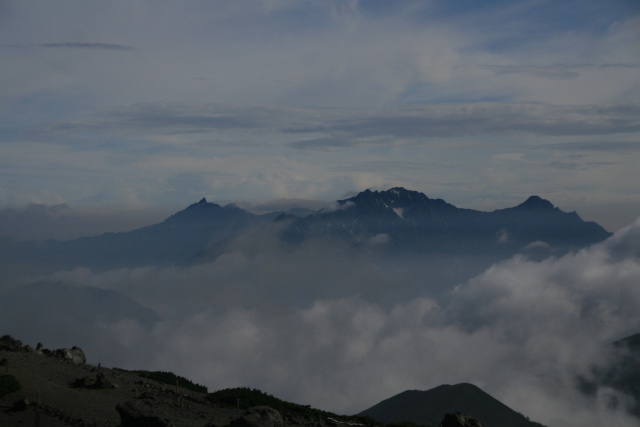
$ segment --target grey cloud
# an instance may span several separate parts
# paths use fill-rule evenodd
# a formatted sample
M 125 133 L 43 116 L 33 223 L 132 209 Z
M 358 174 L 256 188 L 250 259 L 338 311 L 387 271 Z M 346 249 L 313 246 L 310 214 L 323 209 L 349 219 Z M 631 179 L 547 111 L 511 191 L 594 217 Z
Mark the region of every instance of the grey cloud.
M 491 65 L 486 67 L 493 70 L 494 74 L 498 75 L 517 74 L 528 74 L 538 77 L 556 79 L 570 79 L 579 77 L 581 74 L 570 69 L 584 67 L 584 65 L 568 66 L 562 66 L 560 65 L 543 67 L 531 65 Z
M 578 151 L 576 150 L 584 151 L 607 152 L 634 152 L 640 150 L 640 141 L 574 141 L 574 142 L 547 144 L 543 144 L 537 147 L 546 148 L 551 148 L 555 150 L 570 151 Z
M 329 130 L 336 132 L 342 131 L 353 137 L 361 137 L 387 135 L 406 138 L 445 137 L 530 134 L 535 135 L 571 135 L 612 134 L 628 132 L 637 132 L 640 128 L 640 121 L 637 117 L 640 112 L 640 106 L 635 105 L 623 106 L 592 106 L 584 107 L 554 106 L 542 104 L 494 104 L 456 104 L 452 105 L 398 108 L 382 115 L 377 111 L 372 111 L 369 117 L 360 117 L 333 122 L 328 125 Z
M 440 168 L 444 167 L 440 164 L 430 162 L 428 163 L 423 163 L 404 161 L 382 160 L 378 161 L 362 162 L 332 167 L 331 170 L 340 171 L 385 171 L 408 170 L 422 171 L 426 168 Z
M 593 161 L 587 162 L 565 161 L 553 161 L 548 164 L 548 166 L 554 168 L 564 170 L 581 170 L 583 171 L 595 168 L 599 168 L 603 166 L 612 166 L 619 165 L 619 162 L 613 162 Z
M 293 148 L 315 150 L 343 149 L 352 147 L 397 144 L 421 144 L 425 138 L 439 138 L 534 135 L 546 136 L 589 135 L 610 135 L 640 131 L 640 105 L 602 106 L 556 106 L 544 104 L 486 103 L 470 103 L 388 108 L 384 109 L 332 109 L 292 108 L 280 106 L 240 107 L 226 105 L 142 104 L 107 109 L 85 119 L 72 122 L 57 122 L 29 130 L 23 134 L 22 138 L 52 138 L 81 133 L 85 138 L 92 135 L 119 134 L 123 131 L 153 135 L 195 134 L 217 132 L 252 132 L 250 139 L 287 141 L 293 135 L 305 135 L 309 137 L 283 143 Z
M 117 44 L 105 43 L 92 43 L 70 42 L 66 42 L 64 43 L 49 43 L 39 45 L 45 48 L 61 48 L 78 49 L 97 50 L 120 51 L 132 51 L 136 50 L 135 48 L 130 46 Z
M 640 63 L 607 63 L 605 64 L 601 64 L 600 67 L 605 68 L 629 68 L 633 69 L 636 68 L 640 68 Z
M 346 149 L 356 144 L 355 142 L 349 139 L 333 138 L 327 137 L 329 138 L 323 138 L 304 140 L 292 142 L 287 144 L 290 148 L 305 149 L 324 151 L 329 151 Z
M 550 163 L 549 162 L 549 166 L 560 169 L 565 170 L 578 170 L 583 168 L 583 167 L 582 163 L 576 162 L 555 161 Z
M 272 122 L 287 123 L 281 116 L 288 110 L 284 108 L 256 107 L 243 107 L 225 106 L 212 104 L 206 105 L 158 104 L 136 104 L 105 109 L 96 114 L 77 121 L 52 123 L 29 130 L 22 135 L 26 138 L 46 138 L 79 134 L 88 135 L 100 133 L 120 133 L 124 131 L 134 133 L 143 133 L 149 135 L 159 135 L 200 134 L 215 131 L 258 129 L 270 128 Z

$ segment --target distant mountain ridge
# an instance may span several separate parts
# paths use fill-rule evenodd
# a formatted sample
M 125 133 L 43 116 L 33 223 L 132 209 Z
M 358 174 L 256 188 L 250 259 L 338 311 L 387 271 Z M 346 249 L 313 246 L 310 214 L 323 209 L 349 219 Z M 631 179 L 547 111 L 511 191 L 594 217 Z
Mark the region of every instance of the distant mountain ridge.
M 358 414 L 362 416 L 368 416 L 382 423 L 400 423 L 405 421 L 436 426 L 446 413 L 463 412 L 470 415 L 491 427 L 542 427 L 542 425 L 528 420 L 527 418 L 513 410 L 474 385 L 465 383 L 454 385 L 442 385 L 426 391 L 408 390 L 389 398 Z
M 397 187 L 382 192 L 367 190 L 351 198 L 338 201 L 338 209 L 327 211 L 322 210 L 303 218 L 296 218 L 284 237 L 292 242 L 300 242 L 312 236 L 329 235 L 350 241 L 355 245 L 366 245 L 367 241 L 375 236 L 386 235 L 389 241 L 389 252 L 485 252 L 490 249 L 503 254 L 513 253 L 535 242 L 543 242 L 561 252 L 575 249 L 604 240 L 612 234 L 594 222 L 585 222 L 575 212 L 565 213 L 548 201 L 536 196 L 532 196 L 516 207 L 487 212 L 458 208 L 441 199 L 431 199 L 422 193 Z
M 565 213 L 546 200 L 534 195 L 518 206 L 489 212 L 458 208 L 441 199 L 432 199 L 419 192 L 396 187 L 385 191 L 366 190 L 350 198 L 337 201 L 333 209 L 323 209 L 313 212 L 296 210 L 257 215 L 231 204 L 222 206 L 203 199 L 172 215 L 160 223 L 121 233 L 109 233 L 66 241 L 20 242 L 0 239 L 0 264 L 5 263 L 7 270 L 47 272 L 84 267 L 97 271 L 144 266 L 172 266 L 211 261 L 225 250 L 227 244 L 249 229 L 278 224 L 280 238 L 285 244 L 296 245 L 317 237 L 339 239 L 355 250 L 375 251 L 383 254 L 396 255 L 431 253 L 444 255 L 491 254 L 493 261 L 510 256 L 534 244 L 559 254 L 604 240 L 611 234 L 595 223 L 583 221 L 575 212 Z

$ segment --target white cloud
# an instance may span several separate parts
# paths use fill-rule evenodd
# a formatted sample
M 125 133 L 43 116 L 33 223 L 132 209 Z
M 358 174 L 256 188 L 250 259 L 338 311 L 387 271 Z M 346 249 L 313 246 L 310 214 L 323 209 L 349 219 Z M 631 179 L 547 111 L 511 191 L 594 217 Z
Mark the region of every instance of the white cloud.
M 236 243 L 229 252 L 212 263 L 181 269 L 145 268 L 107 272 L 99 275 L 83 270 L 55 274 L 54 279 L 115 289 L 133 297 L 164 317 L 150 333 L 127 321 L 102 326 L 100 343 L 80 343 L 91 359 L 133 368 L 173 370 L 213 389 L 243 385 L 260 388 L 282 398 L 344 413 L 357 412 L 405 389 L 428 389 L 444 383 L 472 382 L 518 411 L 544 424 L 574 427 L 614 420 L 621 426 L 637 425 L 637 421 L 607 407 L 607 389 L 595 398 L 587 398 L 576 389 L 577 375 L 589 377 L 591 365 L 601 362 L 604 347 L 612 341 L 640 331 L 640 219 L 604 242 L 565 257 L 535 261 L 519 256 L 496 265 L 459 287 L 448 297 L 435 299 L 423 291 L 434 285 L 422 260 L 395 265 L 391 260 L 355 258 L 330 241 L 312 243 L 295 251 L 281 252 L 268 235 L 250 235 Z

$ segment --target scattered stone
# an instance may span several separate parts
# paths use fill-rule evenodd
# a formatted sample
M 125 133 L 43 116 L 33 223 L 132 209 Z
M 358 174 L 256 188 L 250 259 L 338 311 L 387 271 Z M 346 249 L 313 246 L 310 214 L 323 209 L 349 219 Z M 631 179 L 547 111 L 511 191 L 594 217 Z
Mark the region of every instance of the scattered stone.
M 81 365 L 86 363 L 86 358 L 82 349 L 75 346 L 70 349 L 64 348 L 55 350 L 52 356 L 62 359 L 70 361 L 75 364 Z
M 478 420 L 466 414 L 460 412 L 456 412 L 452 414 L 445 414 L 444 418 L 440 425 L 442 427 L 486 427 L 486 425 Z
M 258 406 L 246 410 L 241 417 L 231 421 L 229 425 L 232 427 L 279 427 L 284 426 L 283 418 L 279 411 L 267 406 Z

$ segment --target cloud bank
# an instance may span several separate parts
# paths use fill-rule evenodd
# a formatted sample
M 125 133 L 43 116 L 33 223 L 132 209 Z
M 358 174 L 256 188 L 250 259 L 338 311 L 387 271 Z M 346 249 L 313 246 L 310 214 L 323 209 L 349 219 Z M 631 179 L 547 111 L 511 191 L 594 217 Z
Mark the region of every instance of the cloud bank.
M 150 328 L 131 318 L 85 325 L 59 332 L 64 346 L 87 327 L 100 339 L 82 344 L 92 362 L 116 363 L 124 367 L 172 370 L 214 389 L 237 386 L 257 387 L 285 399 L 343 413 L 355 413 L 406 389 L 428 389 L 441 384 L 472 382 L 518 411 L 545 425 L 579 426 L 612 423 L 622 426 L 638 425 L 636 420 L 609 406 L 612 395 L 624 404 L 625 397 L 605 388 L 595 397 L 585 397 L 576 388 L 578 375 L 590 379 L 592 367 L 604 363 L 608 343 L 640 331 L 640 223 L 640 219 L 602 243 L 563 257 L 534 261 L 520 255 L 495 265 L 445 294 L 433 292 L 431 278 L 415 259 L 400 266 L 389 260 L 349 257 L 331 242 L 315 242 L 292 253 L 273 246 L 267 236 L 237 241 L 232 250 L 208 264 L 181 269 L 144 268 L 113 271 L 98 275 L 85 270 L 58 273 L 52 278 L 81 286 L 90 285 L 117 291 L 152 309 L 163 318 Z

